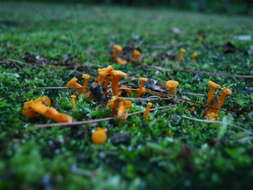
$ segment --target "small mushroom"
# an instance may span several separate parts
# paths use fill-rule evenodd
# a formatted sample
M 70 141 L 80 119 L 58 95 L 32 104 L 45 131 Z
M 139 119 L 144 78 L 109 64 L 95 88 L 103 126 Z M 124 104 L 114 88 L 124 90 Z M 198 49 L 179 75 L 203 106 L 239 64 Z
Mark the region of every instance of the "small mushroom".
M 113 45 L 112 49 L 113 47 L 112 53 L 112 57 L 115 58 L 118 56 L 120 56 L 118 55 L 122 52 L 123 48 L 119 45 Z
M 26 117 L 32 118 L 38 115 L 39 114 L 51 119 L 57 122 L 65 122 L 69 123 L 72 122 L 72 117 L 66 114 L 60 113 L 55 109 L 48 106 L 52 105 L 51 104 L 51 100 L 46 96 L 33 100 L 24 103 L 23 110 L 23 115 L 28 116 Z
M 112 114 L 116 114 L 117 112 L 117 108 L 118 110 L 120 100 L 118 96 L 113 96 L 108 102 L 107 106 L 110 108 L 111 108 L 112 112 Z
M 192 52 L 191 59 L 194 63 L 195 62 L 197 57 L 198 57 L 198 53 L 194 52 L 193 54 Z
M 210 89 L 208 94 L 207 103 L 208 104 L 209 104 L 213 101 L 214 97 L 214 95 L 216 88 L 220 87 L 220 85 L 214 82 L 210 81 L 208 81 L 209 86 L 210 84 Z
M 124 59 L 118 57 L 118 58 L 115 59 L 115 62 L 119 64 L 123 64 L 121 65 L 127 64 L 127 61 Z
M 112 73 L 112 78 L 113 76 L 112 83 L 112 90 L 114 95 L 117 95 L 118 93 L 118 86 L 119 80 L 123 77 L 127 77 L 127 74 L 121 71 L 117 70 L 113 70 Z
M 184 61 L 184 55 L 186 54 L 186 50 L 184 48 L 180 48 L 179 53 L 178 57 L 177 55 L 177 60 L 180 61 Z
M 131 58 L 131 62 L 136 62 L 141 55 L 141 52 L 139 50 L 135 49 L 133 50 L 133 54 Z
M 170 95 L 173 96 L 174 96 L 176 92 L 176 88 L 179 86 L 179 82 L 174 80 L 170 80 L 166 82 L 166 87 L 170 89 Z
M 218 116 L 218 114 L 220 110 L 223 105 L 226 98 L 232 94 L 232 90 L 231 90 L 228 88 L 224 88 L 223 87 L 222 92 L 219 98 L 217 103 L 216 104 L 213 109 L 209 109 L 206 114 L 205 117 L 207 119 L 212 120 L 216 120 Z
M 84 84 L 83 85 L 84 91 L 87 91 L 88 87 L 88 80 L 90 79 L 90 75 L 86 74 L 83 74 L 82 76 Z
M 146 111 L 145 109 L 144 116 L 147 121 L 148 120 L 150 115 L 150 110 L 153 104 L 149 102 L 146 106 Z
M 106 142 L 107 138 L 107 130 L 103 128 L 99 128 L 95 129 L 93 132 L 92 130 L 92 134 L 91 138 L 93 143 L 96 144 L 104 144 Z
M 67 87 L 69 88 L 73 88 L 73 87 L 77 89 L 78 93 L 80 94 L 84 92 L 82 85 L 77 82 L 79 80 L 75 77 L 73 78 L 67 83 Z
M 112 70 L 113 72 L 113 68 L 110 64 L 108 67 L 100 69 L 97 70 L 99 76 L 96 81 L 101 85 L 103 85 L 104 81 L 106 81 L 106 79 L 108 79 L 111 75 Z
M 71 95 L 71 101 L 72 109 L 75 109 L 77 107 L 76 102 L 76 96 L 75 95 Z
M 139 86 L 137 90 L 137 97 L 140 97 L 145 94 L 146 91 L 145 84 L 148 80 L 147 78 L 142 77 L 140 78 L 139 79 Z
M 121 99 L 119 103 L 117 115 L 117 119 L 122 120 L 123 120 L 127 119 L 128 115 L 128 108 L 129 110 L 132 106 L 132 102 L 128 100 Z

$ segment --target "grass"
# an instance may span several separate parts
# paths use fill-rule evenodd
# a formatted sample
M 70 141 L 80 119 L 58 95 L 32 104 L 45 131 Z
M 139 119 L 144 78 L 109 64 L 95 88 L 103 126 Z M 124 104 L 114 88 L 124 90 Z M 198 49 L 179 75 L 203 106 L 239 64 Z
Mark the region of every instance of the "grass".
M 253 35 L 252 18 L 232 16 L 207 15 L 161 9 L 142 9 L 111 7 L 103 7 L 63 4 L 1 3 L 0 10 L 0 143 L 0 189 L 51 189 L 169 189 L 202 188 L 217 189 L 240 189 L 251 186 L 251 180 L 253 176 L 252 167 L 253 86 L 252 78 L 248 79 L 178 71 L 188 69 L 244 75 L 253 75 L 252 65 L 253 57 L 246 53 L 253 41 L 238 41 L 233 36 L 242 35 Z M 86 120 L 111 116 L 109 109 L 98 107 L 96 101 L 78 98 L 78 109 L 72 110 L 69 98 L 73 92 L 69 90 L 61 90 L 21 89 L 48 86 L 65 86 L 66 82 L 74 76 L 81 78 L 80 72 L 74 69 L 58 67 L 67 65 L 83 66 L 81 72 L 96 75 L 96 69 L 110 65 L 128 73 L 130 77 L 145 77 L 155 79 L 162 83 L 173 78 L 181 83 L 178 96 L 197 102 L 205 103 L 208 90 L 207 80 L 212 80 L 224 87 L 233 89 L 233 95 L 227 99 L 218 119 L 222 122 L 212 124 L 195 120 L 203 118 L 205 108 L 194 103 L 163 101 L 153 101 L 156 107 L 168 105 L 173 106 L 169 110 L 152 112 L 150 121 L 145 121 L 142 115 L 131 116 L 125 121 L 115 120 L 75 127 L 36 128 L 35 124 L 53 123 L 45 118 L 27 119 L 21 113 L 24 102 L 47 94 L 53 101 L 54 107 L 73 116 L 77 120 Z M 139 64 L 117 65 L 110 60 L 110 47 L 112 43 L 141 46 L 144 56 L 145 67 Z M 91 131 L 96 126 L 107 127 L 109 139 L 104 145 L 93 145 L 90 138 Z M 116 146 L 111 143 L 110 137 L 122 130 L 131 135 L 130 144 Z M 187 50 L 184 64 L 158 56 L 169 51 L 175 54 L 181 47 Z M 48 59 L 40 66 L 28 60 L 29 56 L 25 51 Z M 236 48 L 234 53 L 224 54 L 224 45 L 228 42 L 233 43 Z M 131 112 L 145 109 L 146 102 L 135 102 Z M 190 55 L 195 51 L 200 54 L 196 62 L 191 62 Z M 173 26 L 182 30 L 179 35 L 170 31 Z M 159 71 L 150 66 L 172 69 L 169 71 Z M 202 94 L 205 96 L 193 96 L 188 93 Z M 196 107 L 194 112 L 189 111 L 192 106 Z

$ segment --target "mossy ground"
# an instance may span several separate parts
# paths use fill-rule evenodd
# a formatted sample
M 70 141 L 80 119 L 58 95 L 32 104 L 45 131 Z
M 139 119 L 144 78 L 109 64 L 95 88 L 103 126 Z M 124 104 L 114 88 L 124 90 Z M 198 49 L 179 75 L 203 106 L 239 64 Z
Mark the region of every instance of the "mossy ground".
M 170 71 L 159 71 L 132 64 L 121 66 L 113 64 L 110 59 L 109 46 L 114 43 L 122 45 L 139 45 L 145 57 L 143 61 L 149 66 L 156 66 L 177 69 L 190 69 L 237 74 L 253 75 L 252 58 L 247 52 L 253 41 L 239 41 L 233 37 L 241 34 L 253 36 L 253 24 L 251 18 L 233 16 L 205 15 L 161 9 L 142 9 L 111 7 L 102 7 L 78 5 L 15 3 L 1 3 L 0 10 L 0 134 L 0 189 L 36 189 L 40 188 L 73 189 L 157 189 L 210 188 L 221 189 L 228 188 L 237 189 L 252 185 L 253 171 L 253 147 L 252 142 L 253 110 L 253 81 L 249 79 L 184 72 Z M 74 127 L 35 128 L 33 125 L 52 122 L 44 118 L 27 119 L 21 113 L 24 102 L 47 94 L 53 101 L 53 105 L 62 112 L 70 114 L 78 121 L 111 116 L 109 108 L 101 108 L 92 100 L 78 99 L 78 108 L 72 111 L 69 98 L 73 92 L 68 90 L 43 90 L 37 89 L 23 90 L 21 89 L 45 86 L 65 86 L 66 82 L 74 76 L 80 78 L 80 73 L 74 70 L 56 67 L 68 63 L 86 67 L 81 71 L 96 76 L 96 69 L 110 65 L 127 72 L 130 76 L 151 78 L 163 83 L 170 79 L 178 80 L 180 84 L 179 96 L 196 102 L 205 103 L 208 90 L 207 80 L 212 80 L 224 87 L 233 89 L 233 95 L 227 99 L 218 119 L 223 124 L 213 124 L 186 119 L 184 116 L 203 119 L 204 107 L 190 103 L 179 102 L 175 104 L 168 101 L 153 102 L 157 107 L 172 104 L 172 109 L 165 111 L 157 111 L 151 114 L 151 121 L 145 121 L 142 115 L 133 116 L 124 121 L 107 121 L 96 124 Z M 90 138 L 91 129 L 98 126 L 107 128 L 109 137 L 119 131 L 128 132 L 131 136 L 130 146 L 114 146 L 109 139 L 104 145 L 93 145 Z M 181 47 L 187 50 L 185 62 L 181 65 L 176 61 L 164 59 L 153 60 L 157 55 L 170 51 L 176 54 Z M 47 59 L 41 66 L 24 61 L 24 52 L 29 52 Z M 229 41 L 235 45 L 236 49 L 234 53 L 224 54 L 222 46 Z M 133 111 L 145 109 L 145 103 L 134 103 Z M 196 62 L 191 62 L 190 55 L 195 51 L 200 54 Z M 170 31 L 173 26 L 182 30 L 179 35 Z M 204 94 L 204 96 L 192 96 L 185 92 Z M 189 109 L 194 106 L 196 111 L 191 113 Z

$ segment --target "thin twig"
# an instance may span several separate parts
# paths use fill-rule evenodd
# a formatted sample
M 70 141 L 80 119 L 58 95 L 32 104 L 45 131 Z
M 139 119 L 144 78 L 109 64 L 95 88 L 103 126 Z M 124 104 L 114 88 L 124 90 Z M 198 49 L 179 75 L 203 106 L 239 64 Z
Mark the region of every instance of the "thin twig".
M 35 125 L 35 127 L 40 128 L 50 127 L 63 126 L 75 126 L 87 124 L 93 123 L 97 123 L 103 121 L 107 121 L 115 119 L 115 117 L 105 117 L 107 118 L 102 118 L 98 119 L 90 120 L 79 121 L 70 123 L 57 123 L 47 124 L 43 124 Z M 150 109 L 150 111 L 163 110 L 169 109 L 173 106 L 160 106 L 162 107 L 154 108 Z M 145 112 L 145 110 L 140 111 L 127 114 L 129 115 L 127 116 L 130 116 L 140 114 Z

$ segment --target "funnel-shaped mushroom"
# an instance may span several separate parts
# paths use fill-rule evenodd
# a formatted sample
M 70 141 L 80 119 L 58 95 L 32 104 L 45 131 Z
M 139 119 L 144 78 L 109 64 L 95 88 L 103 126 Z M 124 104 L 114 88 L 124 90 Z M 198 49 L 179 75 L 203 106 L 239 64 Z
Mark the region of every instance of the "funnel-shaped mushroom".
M 216 89 L 217 88 L 221 86 L 211 81 L 208 81 L 209 86 L 210 84 L 210 89 L 208 94 L 207 103 L 208 104 L 210 104 L 213 100 L 214 98 L 214 94 Z
M 75 77 L 73 78 L 67 83 L 67 87 L 71 88 L 75 87 L 73 88 L 77 88 L 78 93 L 80 94 L 84 92 L 84 90 L 82 86 L 82 85 L 77 82 L 79 80 Z
M 117 119 L 122 120 L 123 120 L 127 119 L 128 115 L 128 108 L 129 110 L 132 106 L 132 102 L 128 100 L 121 99 L 119 103 L 118 111 L 117 115 Z
M 198 58 L 198 53 L 194 52 L 193 54 L 192 52 L 191 59 L 192 61 L 196 61 L 197 56 Z
M 173 96 L 174 96 L 176 92 L 176 88 L 179 86 L 179 82 L 174 80 L 170 80 L 166 82 L 166 87 L 170 89 L 170 95 Z
M 84 91 L 87 91 L 88 87 L 88 80 L 90 79 L 90 75 L 86 74 L 83 74 L 82 76 L 84 84 L 83 85 Z
M 113 70 L 112 73 L 112 78 L 113 76 L 112 83 L 112 90 L 114 95 L 117 95 L 118 91 L 118 86 L 119 80 L 123 77 L 127 77 L 127 74 L 121 71 L 117 70 Z
M 119 57 L 115 59 L 115 62 L 122 65 L 127 64 L 127 61 L 124 59 Z
M 57 122 L 72 122 L 72 117 L 66 114 L 60 113 L 55 109 L 53 108 L 47 107 L 51 105 L 51 100 L 46 96 L 42 97 L 35 100 L 29 101 L 24 103 L 23 111 L 22 113 L 28 117 L 33 118 L 31 117 L 35 117 L 38 114 L 42 115 L 53 120 Z
M 148 120 L 149 119 L 150 111 L 151 108 L 153 104 L 149 102 L 146 107 L 146 109 L 144 115 L 145 119 Z
M 139 50 L 135 49 L 133 52 L 133 54 L 131 58 L 131 62 L 136 62 L 141 55 L 141 52 Z
M 144 93 L 145 94 L 146 91 L 145 84 L 148 80 L 147 78 L 142 77 L 140 78 L 139 79 L 139 86 L 137 90 L 137 97 L 141 97 Z
M 71 95 L 71 101 L 72 109 L 75 109 L 77 107 L 76 102 L 76 96 L 75 95 Z
M 118 56 L 120 56 L 118 55 L 122 52 L 123 48 L 119 45 L 113 45 L 112 50 L 113 48 L 112 53 L 112 57 L 115 58 Z
M 110 64 L 108 67 L 100 69 L 97 70 L 99 77 L 98 76 L 97 81 L 101 86 L 104 82 L 104 81 L 109 80 L 110 80 L 109 78 L 111 75 L 112 70 L 113 72 L 113 68 Z

